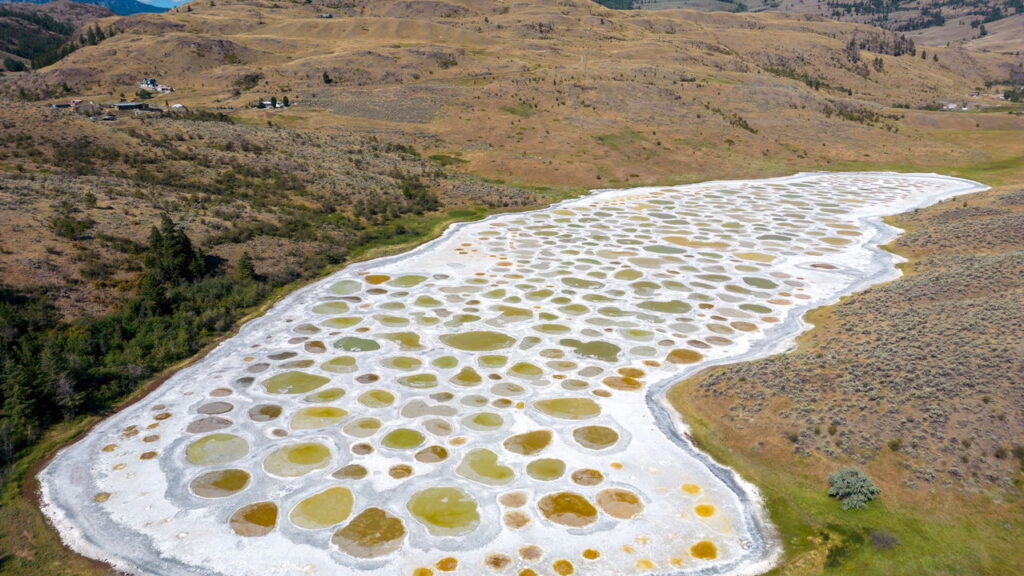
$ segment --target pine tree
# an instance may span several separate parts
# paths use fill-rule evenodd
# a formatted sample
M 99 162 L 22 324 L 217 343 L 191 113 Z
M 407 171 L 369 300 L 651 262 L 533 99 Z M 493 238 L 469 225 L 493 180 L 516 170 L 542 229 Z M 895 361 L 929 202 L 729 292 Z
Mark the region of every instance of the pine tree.
M 244 251 L 239 259 L 237 266 L 237 277 L 244 280 L 253 280 L 257 278 L 253 259 L 247 251 Z
M 164 309 L 168 304 L 166 291 L 156 279 L 148 273 L 143 275 L 137 291 L 138 297 L 137 312 L 146 315 L 153 315 Z
M 2 391 L 3 403 L 0 407 L 0 420 L 6 420 L 11 428 L 21 435 L 27 437 L 33 436 L 37 427 L 38 422 L 34 414 L 37 400 L 33 390 L 33 378 L 28 367 L 19 362 L 11 361 L 4 364 L 2 374 Z M 15 439 L 15 444 L 21 443 Z
M 150 234 L 148 254 L 144 258 L 146 274 L 158 284 L 177 284 L 198 279 L 206 274 L 205 256 L 201 250 L 194 249 L 190 239 L 168 216 L 163 215 L 160 228 L 153 227 Z

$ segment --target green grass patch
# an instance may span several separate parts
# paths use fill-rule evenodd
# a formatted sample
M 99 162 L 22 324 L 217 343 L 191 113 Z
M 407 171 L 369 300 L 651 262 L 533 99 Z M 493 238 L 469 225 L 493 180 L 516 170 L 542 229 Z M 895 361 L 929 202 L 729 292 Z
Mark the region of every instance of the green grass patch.
M 594 137 L 600 144 L 616 150 L 624 146 L 647 140 L 638 132 L 630 129 L 625 129 L 618 132 L 600 135 Z
M 949 174 L 978 181 L 989 184 L 999 184 L 1008 181 L 1024 172 L 1024 156 L 1018 156 L 998 159 L 994 159 L 984 162 L 967 166 L 950 168 Z
M 764 497 L 771 518 L 785 546 L 786 556 L 781 565 L 767 574 L 777 575 L 938 576 L 966 575 L 979 576 L 1000 576 L 1014 573 L 1024 561 L 1024 550 L 1018 544 L 1024 540 L 1024 517 L 1020 514 L 1021 498 L 1001 503 L 991 502 L 983 496 L 970 497 L 969 501 L 978 503 L 979 509 L 951 508 L 940 493 L 935 494 L 936 507 L 924 508 L 887 502 L 885 492 L 865 509 L 843 511 L 839 502 L 828 497 L 826 480 L 800 472 L 799 468 L 779 466 L 752 451 L 741 453 L 728 447 L 703 418 L 687 407 L 681 388 L 669 392 L 673 405 L 681 409 L 697 444 L 719 462 L 731 467 L 757 486 Z
M 972 109 L 970 112 L 982 114 L 1003 114 L 1024 111 L 1024 104 L 1011 104 L 981 107 Z
M 812 169 L 835 171 L 884 171 L 907 172 L 932 172 L 974 180 L 990 186 L 998 186 L 1010 183 L 1024 174 L 1024 156 L 1009 156 L 989 159 L 984 161 L 961 165 L 944 163 L 939 159 L 923 163 L 865 161 L 835 162 L 826 166 L 819 166 Z
M 975 152 L 973 157 L 960 160 L 938 155 L 923 158 L 918 161 L 885 162 L 872 159 L 833 162 L 829 164 L 818 164 L 800 168 L 806 170 L 845 171 L 886 170 L 901 172 L 933 172 L 975 180 L 993 187 L 1014 184 L 1024 177 L 1024 143 L 1019 130 L 1009 129 L 991 130 L 953 130 L 935 131 L 933 138 Z
M 464 164 L 468 162 L 461 158 L 454 156 L 443 154 L 435 154 L 429 156 L 428 159 L 444 167 L 455 165 Z
M 515 115 L 524 118 L 528 118 L 536 113 L 536 109 L 528 103 L 521 102 L 513 105 L 502 106 L 501 110 L 507 113 Z
M 100 575 L 108 571 L 97 569 L 96 565 L 67 551 L 62 545 L 56 533 L 52 531 L 33 501 L 22 493 L 23 484 L 36 464 L 54 450 L 72 441 L 87 430 L 99 417 L 89 417 L 67 422 L 50 429 L 38 443 L 25 451 L 21 458 L 8 467 L 6 480 L 0 495 L 0 576 L 21 576 L 31 574 L 54 576 Z

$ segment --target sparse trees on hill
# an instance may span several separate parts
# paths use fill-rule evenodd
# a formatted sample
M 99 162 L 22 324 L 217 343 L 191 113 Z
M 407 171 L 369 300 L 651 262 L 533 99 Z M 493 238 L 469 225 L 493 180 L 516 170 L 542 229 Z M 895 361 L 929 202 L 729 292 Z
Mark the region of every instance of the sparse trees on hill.
M 80 38 L 80 42 L 84 45 L 95 45 L 107 38 L 106 33 L 97 25 L 92 26 L 94 27 L 88 29 L 86 35 Z
M 27 69 L 26 65 L 22 61 L 9 57 L 4 59 L 3 65 L 6 70 L 12 72 L 18 72 L 23 71 Z

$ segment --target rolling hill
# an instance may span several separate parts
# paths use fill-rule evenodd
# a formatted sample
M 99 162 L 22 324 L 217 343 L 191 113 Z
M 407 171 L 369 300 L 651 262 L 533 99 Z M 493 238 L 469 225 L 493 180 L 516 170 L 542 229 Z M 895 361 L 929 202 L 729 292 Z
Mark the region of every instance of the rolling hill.
M 978 49 L 1008 52 L 1024 51 L 1024 4 L 1019 0 L 968 0 L 960 2 L 949 2 L 941 0 L 898 0 L 890 2 L 880 2 L 869 0 L 823 1 L 797 0 L 601 0 L 603 4 L 613 8 L 655 10 L 684 8 L 732 12 L 761 11 L 777 11 L 799 14 L 814 14 L 842 21 L 870 24 L 913 37 L 921 44 L 937 46 L 952 44 L 968 45 Z
M 75 31 L 87 22 L 114 15 L 113 11 L 97 5 L 59 0 L 45 4 L 19 3 L 0 4 L 0 57 L 6 71 L 20 71 L 35 63 L 49 64 L 60 56 L 60 50 L 68 41 L 73 39 Z
M 424 145 L 439 152 L 460 154 L 466 168 L 495 178 L 516 180 L 526 173 L 543 184 L 615 184 L 712 173 L 719 165 L 838 164 L 882 155 L 893 161 L 926 155 L 960 158 L 969 152 L 935 138 L 915 109 L 988 102 L 986 86 L 1021 74 L 1019 58 L 953 48 L 917 49 L 900 35 L 869 26 L 835 22 L 809 16 L 685 12 L 613 11 L 588 2 L 571 1 L 555 6 L 539 2 L 363 2 L 332 9 L 323 3 L 253 1 L 190 5 L 159 15 L 137 15 L 103 22 L 122 33 L 76 52 L 47 69 L 4 84 L 6 93 L 42 97 L 71 96 L 110 100 L 109 94 L 134 94 L 142 77 L 156 77 L 177 91 L 157 100 L 225 110 L 247 121 L 308 128 L 406 132 L 424 138 Z M 274 95 L 292 100 L 289 112 L 270 116 L 251 104 Z

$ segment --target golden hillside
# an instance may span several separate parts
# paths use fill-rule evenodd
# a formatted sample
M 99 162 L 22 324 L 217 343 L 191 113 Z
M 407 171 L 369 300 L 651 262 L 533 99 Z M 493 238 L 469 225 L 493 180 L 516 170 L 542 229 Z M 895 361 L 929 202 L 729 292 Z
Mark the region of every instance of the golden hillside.
M 922 45 L 937 46 L 961 45 L 975 50 L 1010 53 L 1019 53 L 1024 47 L 1024 9 L 1018 0 L 964 0 L 954 3 L 941 0 L 893 0 L 883 3 L 870 0 L 847 0 L 839 2 L 823 2 L 819 0 L 636 0 L 601 0 L 612 6 L 631 3 L 636 9 L 653 10 L 680 8 L 734 12 L 754 12 L 771 11 L 799 14 L 817 15 L 841 21 L 874 25 L 906 35 Z
M 590 2 L 570 0 L 555 3 L 491 0 L 352 2 L 209 2 L 201 0 L 169 13 L 106 19 L 101 24 L 123 31 L 100 45 L 79 50 L 52 67 L 7 83 L 7 92 L 61 98 L 72 95 L 107 102 L 134 95 L 142 77 L 155 77 L 177 90 L 153 102 L 223 109 L 245 120 L 303 129 L 350 130 L 409 134 L 427 151 L 462 157 L 464 169 L 502 180 L 550 185 L 609 185 L 789 171 L 803 167 L 836 167 L 862 162 L 958 164 L 986 159 L 949 141 L 947 131 L 1024 128 L 1024 119 L 1006 114 L 973 116 L 924 112 L 913 108 L 958 103 L 974 107 L 997 104 L 984 87 L 1019 72 L 1021 62 L 1009 56 L 930 47 L 915 54 L 893 34 L 871 27 L 782 14 L 733 14 L 684 11 L 612 11 Z M 274 95 L 291 99 L 288 110 L 253 110 L 252 103 Z

